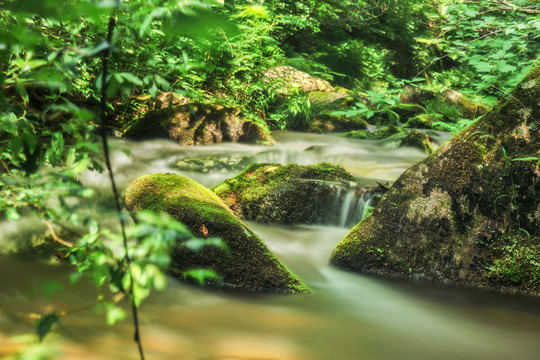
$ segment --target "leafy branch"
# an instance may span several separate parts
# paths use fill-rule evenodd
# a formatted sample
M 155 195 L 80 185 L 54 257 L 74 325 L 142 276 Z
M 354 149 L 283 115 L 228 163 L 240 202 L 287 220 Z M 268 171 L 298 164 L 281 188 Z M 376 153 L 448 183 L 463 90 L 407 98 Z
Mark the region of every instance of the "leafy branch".
M 106 124 L 107 112 L 107 88 L 108 66 L 111 54 L 112 44 L 112 40 L 116 21 L 113 13 L 110 18 L 108 23 L 107 40 L 108 47 L 102 51 L 102 72 L 100 120 L 101 124 L 100 132 L 106 167 L 108 172 L 120 224 L 123 243 L 125 253 L 124 257 L 125 267 L 130 279 L 129 294 L 133 318 L 134 328 L 134 341 L 136 342 L 141 360 L 144 360 L 144 352 L 141 339 L 140 332 L 138 312 L 134 294 L 134 280 L 131 268 L 131 260 L 129 255 L 128 242 L 125 229 L 125 222 L 122 213 L 122 208 L 119 193 L 116 184 L 110 158 Z M 116 10 L 119 6 L 119 0 L 116 0 Z

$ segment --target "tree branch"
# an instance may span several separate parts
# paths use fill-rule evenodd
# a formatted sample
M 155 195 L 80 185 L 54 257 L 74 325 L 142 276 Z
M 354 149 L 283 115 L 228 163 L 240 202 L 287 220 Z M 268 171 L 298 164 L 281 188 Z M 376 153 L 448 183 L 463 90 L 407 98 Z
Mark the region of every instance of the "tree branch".
M 507 1 L 501 0 L 495 0 L 495 2 L 508 7 L 515 11 L 521 12 L 527 14 L 532 14 L 530 15 L 536 14 L 540 14 L 540 10 L 526 7 L 521 7 Z
M 122 208 L 119 193 L 117 188 L 111 163 L 108 142 L 106 123 L 107 103 L 107 86 L 108 66 L 112 48 L 112 40 L 116 21 L 113 13 L 110 18 L 108 25 L 107 42 L 110 45 L 102 52 L 102 75 L 100 111 L 100 118 L 101 126 L 100 133 L 103 148 L 106 167 L 108 171 L 111 185 L 115 201 L 116 208 L 119 218 L 125 254 L 124 259 L 127 272 L 130 278 L 130 288 L 129 292 L 134 325 L 134 340 L 138 347 L 140 359 L 144 360 L 144 354 L 141 340 L 137 306 L 136 306 L 133 289 L 134 281 L 130 266 L 131 261 L 128 250 L 128 243 L 125 228 L 125 222 L 122 213 Z M 120 0 L 116 0 L 116 7 L 118 10 Z

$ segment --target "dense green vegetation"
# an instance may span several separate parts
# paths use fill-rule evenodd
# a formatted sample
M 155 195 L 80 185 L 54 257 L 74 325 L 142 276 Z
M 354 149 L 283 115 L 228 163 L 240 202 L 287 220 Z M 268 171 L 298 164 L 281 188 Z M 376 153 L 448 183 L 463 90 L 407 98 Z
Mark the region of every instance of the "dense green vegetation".
M 483 111 L 514 86 L 537 60 L 540 48 L 540 7 L 533 1 L 388 0 L 337 1 L 333 0 L 202 1 L 142 0 L 107 1 L 93 0 L 0 0 L 0 217 L 15 221 L 23 214 L 34 212 L 50 226 L 51 236 L 65 258 L 101 286 L 107 285 L 113 294 L 126 294 L 137 307 L 153 288 L 164 288 L 162 269 L 169 265 L 168 250 L 174 240 L 192 238 L 183 225 L 170 218 L 142 213 L 137 224 L 127 229 L 127 238 L 82 215 L 83 199 L 93 198 L 93 191 L 81 185 L 80 176 L 87 169 L 102 171 L 108 167 L 106 134 L 121 133 L 149 109 L 152 99 L 166 91 L 192 101 L 215 103 L 239 109 L 245 118 L 262 127 L 305 130 L 323 114 L 346 117 L 380 126 L 403 125 L 412 118 L 423 127 L 456 131 L 473 122 Z M 343 93 L 347 98 L 324 102 L 278 78 L 269 78 L 265 72 L 278 66 L 290 66 L 330 83 L 335 93 Z M 110 300 L 100 302 L 110 324 L 123 318 L 126 314 Z M 42 338 L 59 319 L 58 313 L 44 314 L 38 329 Z M 422 111 L 407 117 L 397 109 L 407 95 Z M 54 224 L 77 228 L 80 236 L 67 240 L 52 229 Z M 447 88 L 465 95 L 454 101 L 448 101 Z M 124 244 L 123 252 L 112 251 L 118 244 Z M 505 270 L 510 265 L 500 262 L 498 268 Z

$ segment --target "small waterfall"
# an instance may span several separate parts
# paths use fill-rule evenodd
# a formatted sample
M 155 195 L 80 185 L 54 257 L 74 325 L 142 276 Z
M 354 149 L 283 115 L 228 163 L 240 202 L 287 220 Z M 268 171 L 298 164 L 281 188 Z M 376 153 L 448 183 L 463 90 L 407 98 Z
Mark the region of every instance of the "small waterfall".
M 343 202 L 342 200 L 340 215 L 339 224 L 340 227 L 344 227 L 347 225 L 347 221 L 352 207 L 351 206 L 355 197 L 355 192 L 353 191 L 348 191 L 344 198 Z
M 352 187 L 348 184 L 309 180 L 313 190 L 310 194 L 314 206 L 310 209 L 312 215 L 306 221 L 306 223 L 331 225 L 342 227 L 350 227 L 355 225 L 363 219 L 367 215 L 370 208 L 379 196 L 379 193 L 375 190 L 358 186 Z
M 370 210 L 374 201 L 374 197 L 372 193 L 370 192 L 366 192 L 362 197 L 359 202 L 359 209 L 358 213 L 360 214 L 360 220 L 361 220 L 366 217 Z

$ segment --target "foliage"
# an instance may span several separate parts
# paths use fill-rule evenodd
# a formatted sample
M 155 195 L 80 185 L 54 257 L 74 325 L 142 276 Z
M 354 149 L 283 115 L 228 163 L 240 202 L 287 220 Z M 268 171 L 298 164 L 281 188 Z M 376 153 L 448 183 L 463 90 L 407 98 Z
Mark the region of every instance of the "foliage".
M 540 246 L 531 242 L 531 240 L 524 236 L 516 236 L 503 239 L 504 245 L 502 249 L 502 253 L 500 258 L 494 261 L 493 265 L 488 268 L 493 276 L 513 284 L 520 284 L 526 287 L 535 286 L 540 282 Z
M 284 0 L 268 0 L 264 3 L 273 10 L 276 16 L 276 28 L 275 35 L 280 42 L 287 56 L 295 58 L 299 55 L 303 58 L 322 64 L 329 69 L 335 81 L 340 85 L 352 87 L 356 85 L 367 86 L 374 80 L 392 80 L 394 76 L 404 77 L 414 71 L 413 35 L 427 26 L 428 18 L 423 14 L 434 10 L 430 2 L 422 0 L 392 1 L 381 2 L 374 0 L 355 1 L 311 0 L 298 1 Z
M 164 289 L 166 279 L 162 271 L 168 266 L 170 247 L 178 242 L 192 238 L 183 225 L 163 215 L 142 214 L 138 217 L 139 223 L 128 230 L 130 241 L 126 248 L 121 247 L 123 237 L 107 228 L 101 229 L 95 220 L 82 215 L 78 209 L 85 205 L 79 199 L 93 197 L 93 191 L 81 185 L 80 176 L 86 169 L 99 171 L 103 168 L 98 138 L 97 107 L 103 76 L 99 55 L 112 49 L 114 53 L 106 81 L 110 113 L 114 112 L 114 102 L 142 92 L 154 95 L 161 90 L 170 90 L 182 75 L 183 81 L 176 92 L 185 93 L 193 90 L 193 84 L 204 81 L 197 74 L 185 51 L 196 35 L 200 40 L 199 55 L 211 48 L 204 43 L 208 32 L 204 28 L 212 21 L 211 31 L 225 23 L 221 17 L 212 13 L 213 6 L 203 2 L 139 1 L 124 1 L 118 10 L 114 2 L 83 0 L 65 2 L 54 0 L 37 4 L 28 0 L 8 1 L 0 17 L 0 90 L 0 124 L 3 131 L 0 135 L 0 214 L 13 221 L 28 211 L 36 212 L 49 226 L 53 239 L 68 248 L 60 248 L 78 271 L 71 279 L 76 280 L 83 274 L 88 276 L 100 287 L 106 285 L 113 294 L 131 294 L 136 307 L 148 296 L 151 289 Z M 51 223 L 87 227 L 87 233 L 75 244 L 60 239 L 52 230 Z M 111 324 L 125 317 L 124 310 L 104 295 L 98 307 L 106 311 L 107 322 Z M 36 324 L 40 340 L 60 321 L 60 314 L 48 313 Z M 122 34 L 110 43 L 102 40 L 108 20 L 115 17 Z M 188 244 L 196 246 L 197 241 L 193 239 Z M 205 17 L 195 16 L 205 12 Z
M 355 102 L 348 110 L 339 110 L 331 112 L 334 115 L 342 115 L 350 117 L 364 116 L 369 122 L 379 126 L 390 125 L 399 125 L 400 116 L 391 108 L 401 102 L 399 94 L 403 91 L 400 89 L 388 89 L 384 88 L 378 91 L 367 90 L 368 102 L 367 104 L 361 101 Z
M 540 50 L 540 22 L 539 18 L 540 10 L 537 3 L 526 0 L 517 0 L 510 2 L 481 0 L 483 1 L 452 1 L 445 11 L 447 22 L 442 28 L 440 47 L 452 60 L 456 61 L 462 72 L 464 71 L 469 79 L 468 84 L 459 83 L 460 87 L 466 85 L 476 92 L 496 98 L 506 93 L 521 80 L 536 60 Z
M 310 98 L 307 94 L 302 94 L 297 93 L 289 95 L 286 101 L 277 107 L 274 114 L 270 114 L 273 121 L 273 126 L 282 130 L 286 128 L 290 129 L 303 131 L 307 130 L 318 115 L 321 115 L 324 110 L 325 106 L 319 102 L 313 101 Z

